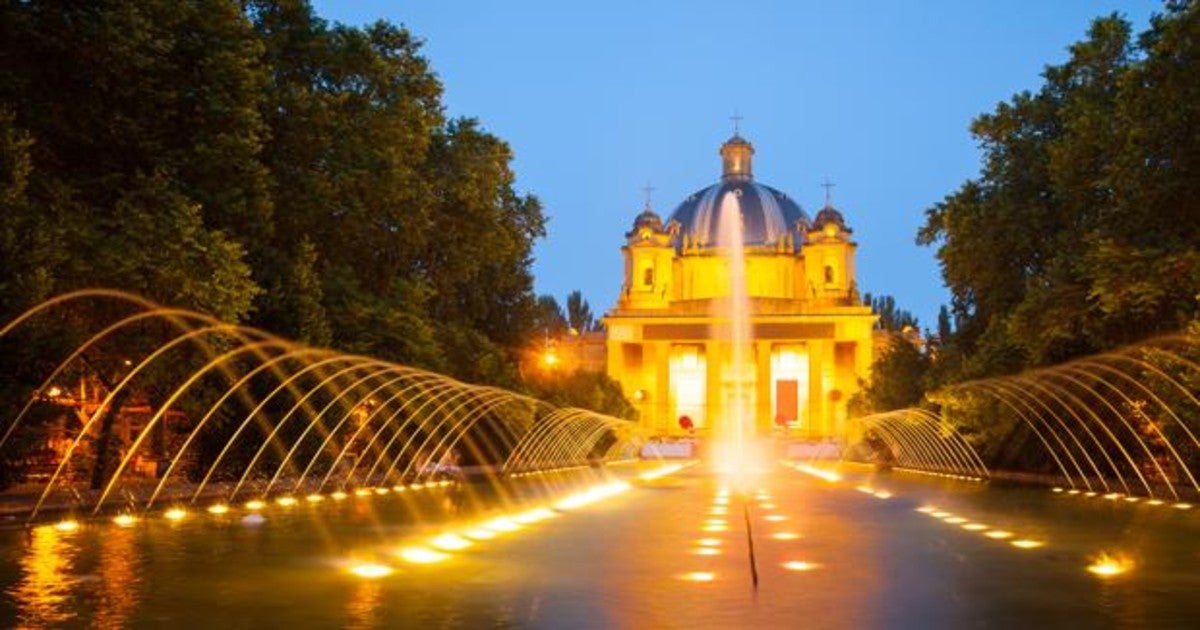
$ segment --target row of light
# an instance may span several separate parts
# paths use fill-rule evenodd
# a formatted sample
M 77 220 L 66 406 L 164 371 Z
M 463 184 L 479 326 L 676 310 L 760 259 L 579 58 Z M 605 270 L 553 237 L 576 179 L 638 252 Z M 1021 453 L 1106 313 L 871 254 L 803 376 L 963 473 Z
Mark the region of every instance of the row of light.
M 1101 497 L 1105 499 L 1113 501 L 1120 500 L 1131 503 L 1141 501 L 1143 497 L 1139 497 L 1116 492 L 1110 492 L 1102 494 L 1096 491 L 1089 490 L 1085 491 L 1075 488 L 1065 489 L 1061 487 L 1052 487 L 1051 492 L 1060 494 L 1081 496 L 1086 498 Z M 1182 510 L 1192 509 L 1194 506 L 1190 503 L 1180 501 L 1169 504 L 1174 508 Z M 1148 505 L 1156 506 L 1167 505 L 1167 502 L 1156 498 L 1149 498 L 1144 502 Z
M 791 467 L 798 471 L 824 480 L 831 483 L 841 481 L 842 476 L 832 471 L 822 469 L 807 464 L 799 463 L 783 462 L 783 465 Z
M 894 496 L 890 491 L 879 489 L 878 490 L 868 485 L 863 484 L 856 487 L 857 490 L 866 494 L 872 495 L 880 499 L 889 499 Z
M 701 530 L 707 534 L 728 531 L 728 514 L 729 490 L 721 487 L 717 492 L 714 501 L 707 514 L 710 518 L 705 519 Z M 695 555 L 708 556 L 720 555 L 720 547 L 723 541 L 719 538 L 705 537 L 695 541 L 696 547 L 690 552 Z M 675 576 L 680 580 L 703 583 L 713 582 L 716 578 L 716 573 L 712 571 L 691 571 Z M 790 571 L 809 571 L 820 567 L 816 563 L 798 560 L 781 562 L 780 567 Z M 753 497 L 759 502 L 759 508 L 769 512 L 776 510 L 777 506 L 771 502 L 770 494 L 760 489 Z M 795 540 L 801 538 L 798 533 L 787 531 L 780 531 L 772 534 L 772 538 L 779 540 Z M 784 515 L 772 513 L 763 518 L 768 521 L 777 523 L 787 520 Z
M 952 525 L 957 525 L 966 531 L 981 532 L 984 536 L 996 540 L 1007 540 L 1010 545 L 1022 549 L 1031 549 L 1041 547 L 1045 545 L 1044 541 L 1028 538 L 1018 538 L 1011 532 L 1004 530 L 992 528 L 982 523 L 976 522 L 930 505 L 925 505 L 915 510 Z
M 519 478 L 543 475 L 554 473 L 561 473 L 588 468 L 591 466 L 585 465 L 575 465 L 569 466 L 528 471 L 512 473 L 508 474 L 510 478 Z
M 463 551 L 481 541 L 490 540 L 502 534 L 514 532 L 539 522 L 559 516 L 563 512 L 574 510 L 622 493 L 630 489 L 632 485 L 623 481 L 614 481 L 598 485 L 560 499 L 551 506 L 542 506 L 511 514 L 494 517 L 486 521 L 440 533 L 427 539 L 424 544 L 414 544 L 397 549 L 391 555 L 407 563 L 424 565 L 437 563 L 450 559 L 454 552 Z M 371 579 L 384 577 L 393 573 L 395 568 L 386 564 L 369 562 L 353 564 L 347 569 L 355 576 Z M 655 478 L 683 469 L 683 465 L 672 464 L 643 474 L 657 473 Z M 665 472 L 661 472 L 663 468 L 670 468 Z
M 961 481 L 978 482 L 988 481 L 985 478 L 973 475 L 969 475 L 936 471 L 921 470 L 916 468 L 901 467 L 897 469 L 909 473 L 952 479 Z
M 393 491 L 398 493 L 413 490 L 449 486 L 453 482 L 444 480 L 409 484 L 408 486 L 398 485 L 390 487 L 360 488 L 353 493 L 360 498 L 386 494 Z M 241 505 L 249 514 L 242 520 L 252 524 L 263 522 L 263 517 L 256 513 L 267 507 L 267 500 L 253 499 Z M 343 501 L 349 496 L 346 492 L 338 490 L 327 495 L 315 493 L 304 496 L 304 501 L 310 504 L 320 503 L 327 498 L 337 501 Z M 57 531 L 67 533 L 77 531 L 83 525 L 77 520 L 68 518 L 42 527 L 51 527 Z M 112 522 L 119 527 L 125 528 L 135 526 L 141 519 L 130 513 L 124 512 L 112 517 Z M 177 506 L 163 511 L 163 518 L 172 522 L 180 522 L 190 514 L 185 508 Z M 234 508 L 225 503 L 218 503 L 207 506 L 204 511 L 219 516 L 228 513 Z M 285 495 L 276 498 L 273 502 L 282 507 L 293 507 L 301 500 L 291 495 Z

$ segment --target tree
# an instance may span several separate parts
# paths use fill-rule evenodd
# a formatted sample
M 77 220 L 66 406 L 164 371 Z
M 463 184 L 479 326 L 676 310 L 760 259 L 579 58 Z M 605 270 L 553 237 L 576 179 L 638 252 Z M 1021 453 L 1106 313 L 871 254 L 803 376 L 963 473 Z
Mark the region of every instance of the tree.
M 861 383 L 861 390 L 853 396 L 849 404 L 856 415 L 885 412 L 915 406 L 922 401 L 925 393 L 925 378 L 931 363 L 930 358 L 911 341 L 898 334 L 890 334 L 887 346 L 872 364 L 870 382 Z
M 1192 122 L 1200 113 L 1200 38 L 1200 8 L 1194 3 L 1172 2 L 1136 40 L 1128 23 L 1116 15 L 1094 20 L 1084 40 L 1071 46 L 1067 62 L 1045 68 L 1043 85 L 1035 92 L 1023 92 L 976 119 L 971 129 L 985 151 L 982 172 L 928 211 L 917 243 L 936 246 L 944 280 L 951 291 L 955 329 L 952 340 L 962 358 L 960 371 L 943 377 L 956 380 L 1001 374 L 1105 350 L 1152 335 L 1182 329 L 1198 317 L 1200 228 L 1200 156 L 1200 134 Z
M 566 305 L 566 317 L 570 328 L 580 333 L 592 331 L 597 329 L 598 324 L 595 320 L 589 304 L 583 299 L 581 291 L 575 290 L 568 294 Z

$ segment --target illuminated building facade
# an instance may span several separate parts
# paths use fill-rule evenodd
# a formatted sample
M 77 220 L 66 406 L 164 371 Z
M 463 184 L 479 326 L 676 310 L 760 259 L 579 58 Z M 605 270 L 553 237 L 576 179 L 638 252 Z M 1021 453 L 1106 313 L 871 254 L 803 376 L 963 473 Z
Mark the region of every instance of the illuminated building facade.
M 861 303 L 855 283 L 855 245 L 843 216 L 828 201 L 812 220 L 788 195 L 754 180 L 752 170 L 753 146 L 737 133 L 720 148 L 723 169 L 722 180 L 687 197 L 664 222 L 648 205 L 636 218 L 623 246 L 624 280 L 618 303 L 606 314 L 607 373 L 620 383 L 627 397 L 637 406 L 644 427 L 658 436 L 685 433 L 679 420 L 685 415 L 699 434 L 706 434 L 737 395 L 743 408 L 753 409 L 758 434 L 786 425 L 791 433 L 815 439 L 840 437 L 844 432 L 847 400 L 857 389 L 858 378 L 866 378 L 873 356 L 872 329 L 877 317 Z M 717 245 L 718 212 L 727 192 L 736 196 L 742 217 L 746 275 L 752 338 L 741 373 L 753 375 L 753 386 L 736 387 L 732 380 L 729 308 L 731 282 L 729 260 Z

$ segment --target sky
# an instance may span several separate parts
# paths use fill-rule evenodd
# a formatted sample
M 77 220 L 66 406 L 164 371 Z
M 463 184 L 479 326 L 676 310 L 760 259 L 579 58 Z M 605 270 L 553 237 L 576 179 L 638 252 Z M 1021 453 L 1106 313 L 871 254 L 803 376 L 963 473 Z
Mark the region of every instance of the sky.
M 978 174 L 981 154 L 969 131 L 970 121 L 1020 91 L 1039 88 L 1043 67 L 1066 60 L 1068 46 L 1084 37 L 1091 19 L 1118 11 L 1140 32 L 1162 4 L 1145 0 L 1012 0 L 987 2 L 954 0 L 821 2 L 607 0 L 603 2 L 317 0 L 313 7 L 326 20 L 359 25 L 382 19 L 405 26 L 425 42 L 423 50 L 443 84 L 447 115 L 473 118 L 512 146 L 518 191 L 537 195 L 548 218 L 547 236 L 535 246 L 535 290 L 564 302 L 567 293 L 579 288 L 597 313 L 613 308 L 622 280 L 621 245 L 650 185 L 652 207 L 664 218 L 690 194 L 720 180 L 719 146 L 733 133 L 733 114 L 741 115 L 741 133 L 755 145 L 754 177 L 799 201 L 811 218 L 824 203 L 824 178 L 831 180 L 833 203 L 844 214 L 858 244 L 858 285 L 862 291 L 896 296 L 898 305 L 915 313 L 924 327 L 934 327 L 938 305 L 949 302 L 933 250 L 914 244 L 925 210 Z

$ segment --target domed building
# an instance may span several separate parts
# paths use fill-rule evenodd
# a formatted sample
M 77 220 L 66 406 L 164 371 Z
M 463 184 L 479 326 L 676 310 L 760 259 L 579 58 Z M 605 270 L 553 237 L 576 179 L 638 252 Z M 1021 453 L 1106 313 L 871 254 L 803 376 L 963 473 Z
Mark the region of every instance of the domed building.
M 855 244 L 843 215 L 828 203 L 811 219 L 791 196 L 753 179 L 753 145 L 736 133 L 719 149 L 723 167 L 721 180 L 686 197 L 665 221 L 648 206 L 636 217 L 623 245 L 624 279 L 618 303 L 605 315 L 608 374 L 620 383 L 627 397 L 638 407 L 644 428 L 657 435 L 682 434 L 689 423 L 697 433 L 706 434 L 720 415 L 735 404 L 754 410 L 757 431 L 764 435 L 774 427 L 787 427 L 790 434 L 819 439 L 843 436 L 847 401 L 869 369 L 872 359 L 872 329 L 877 317 L 860 301 L 855 281 Z M 739 210 L 746 294 L 749 302 L 751 348 L 740 371 L 733 366 L 729 311 L 732 282 L 730 251 L 737 251 L 719 236 L 723 205 Z M 733 374 L 752 375 L 753 386 L 735 386 Z

